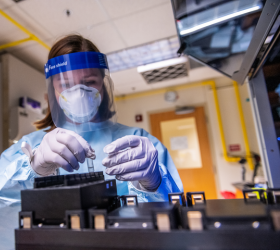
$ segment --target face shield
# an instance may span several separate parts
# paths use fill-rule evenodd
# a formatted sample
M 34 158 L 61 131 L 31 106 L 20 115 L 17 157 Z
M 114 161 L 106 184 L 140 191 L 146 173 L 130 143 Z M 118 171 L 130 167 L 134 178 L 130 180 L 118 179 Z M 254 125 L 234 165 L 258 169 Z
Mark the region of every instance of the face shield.
M 45 66 L 45 72 L 47 84 L 49 104 L 53 121 L 56 127 L 68 129 L 77 133 L 97 130 L 113 125 L 116 121 L 116 114 L 113 96 L 113 83 L 111 79 L 107 62 L 106 55 L 96 52 L 77 52 L 56 57 L 49 60 Z

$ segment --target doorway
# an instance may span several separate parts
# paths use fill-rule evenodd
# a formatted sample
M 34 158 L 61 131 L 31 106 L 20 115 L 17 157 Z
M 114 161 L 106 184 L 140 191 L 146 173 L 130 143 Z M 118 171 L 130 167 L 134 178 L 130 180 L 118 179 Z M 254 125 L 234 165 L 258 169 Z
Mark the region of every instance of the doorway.
M 173 111 L 158 113 L 154 114 L 150 114 L 151 129 L 152 135 L 159 139 L 167 148 L 177 169 L 183 184 L 184 190 L 186 192 L 204 191 L 207 199 L 217 199 L 217 193 L 211 155 L 206 123 L 206 120 L 203 107 L 196 107 L 193 112 L 186 114 L 178 115 Z

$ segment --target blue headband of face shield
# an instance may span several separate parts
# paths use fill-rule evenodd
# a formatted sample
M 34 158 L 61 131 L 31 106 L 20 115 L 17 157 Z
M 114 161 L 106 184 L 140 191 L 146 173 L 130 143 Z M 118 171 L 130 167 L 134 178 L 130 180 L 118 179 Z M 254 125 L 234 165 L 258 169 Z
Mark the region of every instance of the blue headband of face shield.
M 98 52 L 75 52 L 77 53 L 72 53 L 55 57 L 49 60 L 48 61 L 45 65 L 45 75 L 47 80 L 50 76 L 51 76 L 68 71 L 79 70 L 77 69 L 94 68 L 98 68 L 109 69 L 107 61 L 106 55 L 103 54 Z

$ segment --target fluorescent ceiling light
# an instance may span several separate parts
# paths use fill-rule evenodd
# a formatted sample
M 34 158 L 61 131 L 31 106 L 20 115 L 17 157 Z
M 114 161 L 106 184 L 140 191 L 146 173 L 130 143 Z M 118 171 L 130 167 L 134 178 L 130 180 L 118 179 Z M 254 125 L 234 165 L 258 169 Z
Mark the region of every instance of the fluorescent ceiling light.
M 114 52 L 107 55 L 110 72 L 114 72 L 127 69 L 149 64 L 169 59 L 173 58 L 177 58 L 177 51 L 180 46 L 179 38 L 176 36 L 156 41 L 145 44 L 131 48 L 129 48 L 119 51 Z
M 235 17 L 243 15 L 247 13 L 253 12 L 261 8 L 261 6 L 257 5 L 259 6 L 256 6 L 240 11 L 227 15 L 223 17 L 218 18 L 208 22 L 198 25 L 189 29 L 184 30 L 180 32 L 180 35 L 185 35 L 199 30 L 212 25 L 215 24 L 222 22 L 226 20 L 231 19 Z
M 142 66 L 137 67 L 137 71 L 140 73 L 152 70 L 166 67 L 179 64 L 182 63 L 186 63 L 187 61 L 187 57 L 179 57 L 181 58 L 176 58 L 162 61 L 154 63 L 149 64 Z

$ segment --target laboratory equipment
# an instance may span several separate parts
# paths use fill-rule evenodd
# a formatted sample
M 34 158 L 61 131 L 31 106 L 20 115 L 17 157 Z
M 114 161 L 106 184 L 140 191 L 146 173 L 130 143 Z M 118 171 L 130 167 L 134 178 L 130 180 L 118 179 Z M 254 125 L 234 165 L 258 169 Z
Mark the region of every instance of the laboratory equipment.
M 267 48 L 273 46 L 273 38 L 278 34 L 280 2 L 273 0 L 233 0 L 229 1 L 217 0 L 202 1 L 192 0 L 171 0 L 175 18 L 178 36 L 182 47 L 178 51 L 179 55 L 183 53 L 200 62 L 220 72 L 243 85 L 245 77 L 253 78 L 256 74 L 265 60 Z M 273 27 L 276 22 L 277 26 Z
M 16 250 L 23 250 L 30 249 L 34 250 L 45 249 L 51 250 L 62 249 L 115 249 L 138 250 L 147 249 L 158 250 L 197 249 L 210 250 L 215 249 L 219 250 L 266 249 L 274 250 L 279 249 L 280 227 L 279 221 L 280 217 L 280 189 L 264 189 L 243 190 L 244 199 L 214 200 L 207 200 L 204 192 L 187 192 L 186 196 L 182 192 L 168 194 L 169 202 L 155 202 L 139 203 L 137 195 L 126 195 L 118 196 L 115 179 L 104 181 L 102 173 L 90 173 L 77 175 L 53 176 L 35 179 L 35 190 L 22 190 L 22 210 L 19 214 L 19 228 L 15 230 Z M 65 182 L 74 181 L 66 186 Z
M 113 205 L 117 196 L 116 181 L 114 180 L 104 180 L 103 172 L 92 172 L 94 173 L 62 175 L 36 178 L 35 177 L 34 185 L 34 189 L 21 190 L 21 197 L 22 201 L 21 205 L 23 217 L 27 214 L 32 214 L 32 221 L 35 226 L 41 224 L 45 227 L 51 227 L 64 224 L 65 228 L 67 224 L 67 217 L 66 215 L 67 211 L 83 211 L 95 207 L 101 209 L 109 209 L 109 207 Z M 22 223 L 24 223 L 24 217 L 23 219 Z

